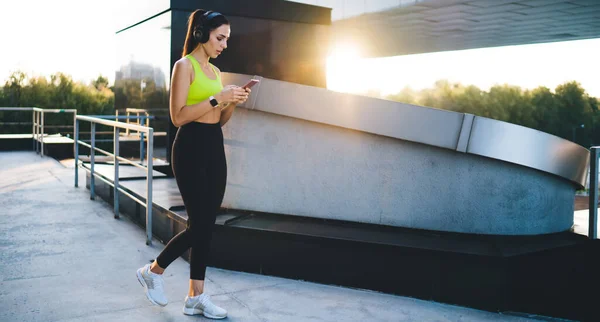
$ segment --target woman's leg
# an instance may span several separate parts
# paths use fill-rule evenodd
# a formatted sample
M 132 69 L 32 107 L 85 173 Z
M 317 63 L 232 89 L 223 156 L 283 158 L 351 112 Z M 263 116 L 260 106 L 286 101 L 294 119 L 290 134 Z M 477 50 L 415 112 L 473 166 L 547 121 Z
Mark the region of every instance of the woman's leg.
M 151 265 L 150 269 L 153 273 L 158 274 L 163 274 L 165 269 L 161 267 L 158 265 L 156 259 Z
M 206 268 L 208 260 L 215 220 L 223 199 L 226 185 L 227 169 L 221 129 L 219 128 L 214 132 L 218 132 L 213 135 L 214 139 L 211 143 L 210 153 L 206 158 L 208 162 L 206 177 L 207 186 L 206 191 L 207 198 L 202 202 L 201 210 L 193 223 L 193 229 L 194 233 L 190 235 L 192 245 L 190 257 L 190 294 L 203 293 L 203 288 Z
M 194 297 L 204 293 L 204 280 L 198 280 L 190 279 L 188 297 Z
M 136 274 L 139 282 L 144 287 L 147 298 L 153 303 L 164 306 L 168 303 L 164 291 L 162 274 L 171 262 L 180 256 L 186 250 L 190 247 L 191 243 L 189 236 L 191 232 L 187 229 L 171 239 L 152 265 L 148 264 L 137 270 Z M 185 204 L 187 209 L 194 209 L 194 203 L 189 201 L 194 199 L 193 181 L 202 182 L 201 176 L 203 167 L 197 168 L 192 160 L 186 158 L 183 153 L 189 151 L 194 152 L 193 145 L 190 147 L 188 142 L 192 142 L 194 133 L 184 129 L 182 136 L 182 128 L 180 128 L 177 133 L 173 146 L 172 161 L 173 170 Z M 196 155 L 192 154 L 188 157 L 199 157 Z M 201 166 L 202 162 L 196 162 L 197 165 Z M 188 228 L 190 225 L 190 219 L 188 219 Z
M 215 219 L 222 202 L 225 190 L 227 171 L 221 130 L 219 125 L 216 133 L 213 148 L 208 159 L 210 163 L 207 175 L 207 182 L 209 183 L 208 194 L 209 197 L 205 204 L 207 207 L 203 213 L 202 220 L 195 221 L 193 225 L 200 224 L 194 228 L 197 233 L 193 235 L 190 263 L 190 279 L 188 295 L 186 298 L 183 310 L 184 314 L 191 315 L 202 314 L 206 317 L 219 319 L 227 317 L 227 311 L 213 303 L 208 295 L 204 291 L 204 283 L 206 267 L 209 253 Z
M 205 274 L 210 248 L 214 224 L 216 217 L 217 211 L 214 207 L 211 209 L 206 209 L 206 211 L 202 213 L 202 220 L 193 223 L 193 228 L 191 235 L 190 271 L 190 285 L 188 293 L 189 297 L 198 296 L 204 292 L 204 284 Z M 214 193 L 211 202 L 215 203 Z
M 203 282 L 189 282 L 196 285 L 195 290 L 190 286 L 190 293 L 194 292 L 203 291 L 203 284 L 215 220 L 224 196 L 226 184 L 227 168 L 221 128 L 218 124 L 192 124 L 187 128 L 182 128 L 178 133 L 173 147 L 172 160 L 173 169 L 188 217 L 186 229 L 171 239 L 153 264 L 151 269 L 153 273 L 161 274 L 168 266 L 184 252 L 191 247 L 190 256 L 190 279 Z
M 197 133 L 192 132 L 177 137 L 173 147 L 172 165 L 178 187 L 184 203 L 188 217 L 186 227 L 186 229 L 178 234 L 170 240 L 154 262 L 151 270 L 160 275 L 174 260 L 178 258 L 195 243 L 195 239 L 202 233 L 201 229 L 204 224 L 203 222 L 207 212 L 207 203 L 210 199 L 211 193 L 208 187 L 206 152 L 206 147 L 202 146 L 196 139 Z

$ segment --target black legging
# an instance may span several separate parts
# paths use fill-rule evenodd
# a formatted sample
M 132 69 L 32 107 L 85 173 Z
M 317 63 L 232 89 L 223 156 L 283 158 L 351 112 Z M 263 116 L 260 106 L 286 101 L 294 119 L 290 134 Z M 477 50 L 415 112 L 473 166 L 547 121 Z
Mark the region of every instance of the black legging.
M 179 127 L 172 149 L 172 167 L 186 210 L 188 217 L 186 229 L 171 239 L 156 260 L 158 265 L 162 268 L 166 268 L 169 264 L 183 254 L 191 246 L 190 263 L 190 279 L 204 280 L 211 238 L 216 216 L 224 196 L 226 183 L 227 169 L 223 143 L 223 134 L 219 123 L 212 124 L 192 122 Z

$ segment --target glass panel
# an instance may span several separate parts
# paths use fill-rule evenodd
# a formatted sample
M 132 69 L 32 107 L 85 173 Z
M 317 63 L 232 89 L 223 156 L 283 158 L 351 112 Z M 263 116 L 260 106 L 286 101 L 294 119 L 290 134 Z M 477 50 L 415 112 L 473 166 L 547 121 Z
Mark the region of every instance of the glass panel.
M 330 26 L 326 25 L 299 23 L 233 16 L 226 16 L 231 24 L 231 37 L 228 43 L 228 48 L 218 58 L 210 61 L 224 72 L 229 72 L 246 74 L 320 87 L 326 87 L 326 61 L 328 46 Z M 185 36 L 185 26 L 190 13 L 181 11 L 173 11 L 174 30 L 173 39 L 173 60 L 180 58 Z
M 160 13 L 170 8 L 170 0 L 129 0 L 125 1 L 114 1 L 113 5 L 115 6 L 114 16 L 112 18 L 117 28 L 115 31 L 121 30 Z
M 154 156 L 167 162 L 167 138 L 169 107 L 169 97 L 168 93 L 170 82 L 171 13 L 167 12 L 132 28 L 118 33 L 116 37 L 117 41 L 115 88 L 115 108 L 120 115 L 144 116 L 149 115 L 155 117 L 149 121 L 149 126 L 154 129 Z M 135 134 L 130 132 L 131 143 L 125 143 L 129 140 L 122 140 L 121 156 L 139 158 L 139 139 L 135 142 Z M 137 120 L 130 120 L 129 122 L 137 122 Z
M 228 44 L 228 48 L 221 56 L 214 60 L 215 65 L 224 71 L 254 75 L 258 75 L 269 78 L 319 87 L 326 87 L 326 62 L 329 38 L 329 26 L 325 25 L 298 23 L 283 21 L 277 21 L 233 16 L 228 18 L 231 23 L 232 34 Z

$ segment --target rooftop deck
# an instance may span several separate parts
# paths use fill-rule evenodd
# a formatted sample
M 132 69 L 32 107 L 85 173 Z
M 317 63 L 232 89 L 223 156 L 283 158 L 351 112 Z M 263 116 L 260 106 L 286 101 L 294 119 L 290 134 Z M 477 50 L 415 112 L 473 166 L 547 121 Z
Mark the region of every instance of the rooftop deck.
M 187 291 L 189 268 L 187 261 L 179 257 L 165 272 L 166 292 L 171 304 L 164 308 L 153 306 L 146 298 L 134 275 L 136 269 L 155 257 L 164 246 L 157 241 L 150 247 L 145 245 L 145 232 L 123 215 L 119 221 L 113 218 L 112 207 L 99 198 L 95 201 L 89 200 L 89 191 L 85 188 L 85 176 L 80 176 L 80 188 L 73 188 L 73 161 L 60 162 L 48 157 L 41 158 L 33 152 L 0 152 L 0 159 L 0 278 L 0 321 L 155 321 L 204 320 L 198 317 L 186 317 L 180 311 Z M 231 321 L 515 321 L 559 320 L 548 318 L 506 313 L 500 314 L 369 291 L 318 284 L 288 279 L 230 271 L 208 267 L 206 292 L 212 295 L 214 302 L 226 308 Z

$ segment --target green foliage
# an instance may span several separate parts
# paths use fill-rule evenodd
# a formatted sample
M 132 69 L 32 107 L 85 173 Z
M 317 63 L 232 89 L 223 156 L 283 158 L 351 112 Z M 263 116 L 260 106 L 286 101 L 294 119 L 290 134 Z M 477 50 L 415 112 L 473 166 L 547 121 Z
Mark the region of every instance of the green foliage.
M 559 85 L 553 92 L 544 86 L 531 90 L 524 90 L 517 86 L 503 85 L 495 85 L 488 91 L 484 91 L 474 86 L 467 86 L 442 80 L 435 83 L 433 88 L 417 91 L 407 88 L 386 98 L 405 103 L 426 106 L 482 116 L 521 125 L 555 135 L 575 142 L 586 147 L 600 144 L 600 116 L 598 99 L 588 95 L 578 82 L 569 82 Z M 100 76 L 88 84 L 74 82 L 70 76 L 60 73 L 45 77 L 30 78 L 25 73 L 18 71 L 12 74 L 0 90 L 0 106 L 53 108 L 64 109 L 77 109 L 78 113 L 84 115 L 115 114 L 115 107 L 121 110 L 127 107 L 152 109 L 168 107 L 168 93 L 165 88 L 157 87 L 151 79 L 145 79 L 146 85 L 142 91 L 138 80 L 118 80 L 113 88 L 108 88 L 108 78 Z M 31 122 L 31 115 L 27 113 L 0 112 L 0 121 L 9 123 L 22 122 Z M 24 133 L 24 127 L 10 124 L 0 127 L 0 133 Z M 69 124 L 69 115 L 59 115 L 48 118 L 47 124 Z
M 117 80 L 113 89 L 115 94 L 115 108 L 120 111 L 129 108 L 139 108 L 152 110 L 158 108 L 162 108 L 168 112 L 168 107 L 169 97 L 166 88 L 157 86 L 154 80 L 150 78 L 145 78 L 144 81 L 145 86 L 142 91 L 140 84 L 140 80 L 132 79 L 125 79 Z
M 417 91 L 407 88 L 395 94 L 385 98 L 409 104 L 426 106 L 481 116 L 525 126 L 558 136 L 575 142 L 585 147 L 600 144 L 600 114 L 598 110 L 599 104 L 598 99 L 588 95 L 578 82 L 567 82 L 558 86 L 553 92 L 545 87 L 539 87 L 533 90 L 524 90 L 517 86 L 503 85 L 496 85 L 486 92 L 474 86 L 464 86 L 460 84 L 452 84 L 446 81 L 437 81 L 433 88 Z
M 114 94 L 107 86 L 109 81 L 101 76 L 89 85 L 74 82 L 70 76 L 60 73 L 52 75 L 48 78 L 44 77 L 29 77 L 24 73 L 19 71 L 12 74 L 0 90 L 0 106 L 11 107 L 35 107 L 51 109 L 76 109 L 78 114 L 90 115 L 103 114 L 114 114 Z M 15 125 L 16 122 L 31 122 L 31 113 L 7 112 L 0 112 L 0 121 L 10 125 L 3 125 L 0 130 L 1 133 L 22 133 L 31 132 L 31 126 Z M 67 114 L 47 115 L 46 125 L 57 125 L 72 124 L 72 114 Z
M 19 71 L 13 73 L 0 90 L 0 106 L 9 107 L 35 107 L 51 109 L 76 109 L 79 115 L 115 115 L 115 110 L 119 110 L 120 115 L 125 115 L 125 108 L 140 108 L 149 110 L 154 117 L 153 126 L 156 130 L 165 131 L 168 126 L 168 92 L 164 86 L 160 87 L 150 78 L 144 78 L 144 88 L 141 88 L 140 80 L 130 79 L 119 79 L 111 88 L 106 77 L 100 76 L 88 84 L 73 81 L 71 77 L 62 73 L 57 73 L 47 77 L 29 77 L 24 73 Z M 3 123 L 0 127 L 0 133 L 31 133 L 31 113 L 13 112 L 0 112 L 0 119 Z M 45 119 L 46 125 L 59 125 L 72 124 L 72 114 L 48 114 Z M 16 123 L 28 123 L 28 125 L 16 125 Z M 90 125 L 83 123 L 82 129 Z

